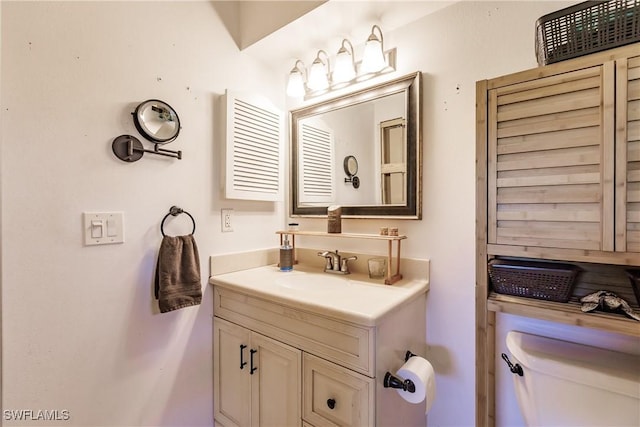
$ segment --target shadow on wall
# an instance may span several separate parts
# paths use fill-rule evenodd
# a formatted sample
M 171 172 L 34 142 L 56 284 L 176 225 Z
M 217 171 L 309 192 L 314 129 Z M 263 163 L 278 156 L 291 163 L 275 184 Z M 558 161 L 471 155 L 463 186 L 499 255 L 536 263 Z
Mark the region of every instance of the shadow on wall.
M 446 347 L 442 346 L 427 346 L 427 352 L 426 357 L 432 364 L 436 373 L 440 375 L 448 375 L 454 373 L 453 359 L 449 351 Z
M 290 23 L 326 2 L 326 0 L 282 1 L 248 1 L 214 1 L 210 3 L 239 49 L 243 50 Z

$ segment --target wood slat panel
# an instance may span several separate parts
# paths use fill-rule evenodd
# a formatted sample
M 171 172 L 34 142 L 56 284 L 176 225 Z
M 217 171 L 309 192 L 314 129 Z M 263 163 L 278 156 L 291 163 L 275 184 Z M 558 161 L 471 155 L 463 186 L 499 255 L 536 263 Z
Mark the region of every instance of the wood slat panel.
M 577 147 L 598 144 L 601 136 L 597 126 L 588 127 L 533 134 L 522 135 L 506 138 L 499 139 L 497 151 L 499 155 L 551 149 Z
M 600 126 L 600 112 L 599 108 L 591 108 L 581 110 L 571 111 L 526 118 L 498 123 L 498 128 L 497 137 L 500 138 L 547 132 L 596 126 Z
M 636 100 L 640 99 L 640 80 L 630 80 L 628 83 L 628 94 L 627 99 L 630 101 Z
M 629 142 L 634 141 L 640 141 L 640 121 L 635 120 L 637 121 L 632 121 L 628 122 L 627 129 L 627 139 Z
M 584 184 L 596 184 L 600 182 L 600 174 L 598 170 L 590 173 L 572 173 L 572 172 L 543 175 L 525 176 L 505 177 L 501 177 L 501 173 L 499 173 L 497 183 L 499 188 L 508 187 L 542 186 L 559 185 Z M 555 168 L 562 171 L 569 168 Z M 523 171 L 528 173 L 528 170 Z
M 627 203 L 633 203 L 640 202 L 640 182 L 631 182 L 627 183 Z
M 630 141 L 627 145 L 627 161 L 630 163 L 636 162 L 640 162 L 640 141 Z
M 640 56 L 634 56 L 636 57 L 632 57 L 628 58 L 628 64 L 629 68 L 631 68 L 640 67 Z
M 599 88 L 595 88 L 574 92 L 557 95 L 551 97 L 522 102 L 515 104 L 506 105 L 498 108 L 498 120 L 499 122 L 549 114 L 595 107 L 599 107 L 601 98 Z
M 560 222 L 564 221 L 569 222 L 575 221 L 586 222 L 600 222 L 601 210 L 599 203 L 592 203 L 562 204 L 558 203 L 548 204 L 503 204 L 498 206 L 497 217 L 499 221 L 509 220 L 513 221 L 517 220 L 532 221 L 555 221 Z
M 519 187 L 498 189 L 497 196 L 497 204 L 510 203 L 600 203 L 601 197 L 601 189 L 600 185 L 590 184 L 577 184 L 579 185 L 557 186 L 525 187 L 523 188 Z
M 627 219 L 628 223 L 640 223 L 640 203 L 627 203 Z
M 640 231 L 636 230 L 629 230 L 628 228 L 627 233 L 627 242 L 628 250 L 633 252 L 637 252 L 640 251 Z M 630 249 L 634 247 L 638 249 Z
M 502 106 L 519 102 L 528 101 L 553 96 L 575 92 L 588 89 L 599 88 L 601 81 L 600 76 L 596 74 L 591 77 L 546 86 L 542 85 L 537 85 L 528 90 L 524 90 L 502 95 L 498 94 L 498 105 Z
M 600 75 L 600 66 L 596 66 L 575 71 L 567 72 L 560 74 L 552 75 L 548 77 L 537 78 L 534 80 L 530 80 L 506 86 L 498 87 L 496 90 L 498 95 L 502 96 L 517 92 L 525 91 L 533 88 L 537 88 L 547 86 L 556 85 Z
M 581 147 L 553 150 L 548 150 L 526 153 L 521 153 L 498 156 L 497 171 L 520 169 L 529 169 L 570 166 L 599 164 L 600 160 L 600 149 L 598 145 Z
M 633 80 L 640 79 L 640 67 L 636 67 L 630 66 L 628 70 L 628 80 Z
M 627 118 L 629 121 L 640 120 L 640 100 L 636 100 L 634 101 L 628 102 L 627 107 L 628 112 L 627 113 Z
M 498 236 L 497 243 L 501 245 L 508 245 L 532 247 L 551 248 L 569 249 L 590 250 L 595 251 L 600 250 L 600 243 L 595 241 L 581 241 L 573 240 L 551 239 L 547 239 L 532 237 L 533 238 L 508 237 Z

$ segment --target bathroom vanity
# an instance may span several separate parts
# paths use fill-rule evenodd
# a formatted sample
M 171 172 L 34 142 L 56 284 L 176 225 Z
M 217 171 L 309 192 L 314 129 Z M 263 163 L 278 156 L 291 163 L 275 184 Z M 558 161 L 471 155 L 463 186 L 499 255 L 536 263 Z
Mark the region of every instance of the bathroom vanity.
M 366 274 L 334 275 L 323 273 L 321 268 L 299 265 L 291 272 L 280 272 L 275 264 L 212 275 L 211 282 L 214 287 L 214 417 L 217 425 L 230 426 L 270 425 L 287 426 L 375 426 L 425 425 L 425 404 L 408 404 L 394 389 L 382 387 L 386 371 L 394 372 L 403 365 L 406 350 L 425 355 L 425 307 L 428 288 L 428 273 L 421 279 L 405 278 L 391 286 L 370 280 Z

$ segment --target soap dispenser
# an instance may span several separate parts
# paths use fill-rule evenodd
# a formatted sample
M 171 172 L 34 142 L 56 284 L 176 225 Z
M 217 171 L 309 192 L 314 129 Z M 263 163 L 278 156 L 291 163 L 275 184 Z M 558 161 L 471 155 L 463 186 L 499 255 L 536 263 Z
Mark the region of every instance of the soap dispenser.
M 279 267 L 280 271 L 293 271 L 293 248 L 290 244 L 288 239 L 288 235 L 284 235 L 284 241 L 280 249 L 280 254 Z

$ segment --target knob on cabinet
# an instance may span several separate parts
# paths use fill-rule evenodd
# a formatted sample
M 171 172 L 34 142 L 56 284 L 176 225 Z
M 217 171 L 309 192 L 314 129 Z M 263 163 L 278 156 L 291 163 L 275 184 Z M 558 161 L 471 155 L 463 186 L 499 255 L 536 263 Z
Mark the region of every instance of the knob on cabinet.
M 334 409 L 336 405 L 336 403 L 335 399 L 331 398 L 327 400 L 327 405 L 330 409 Z

